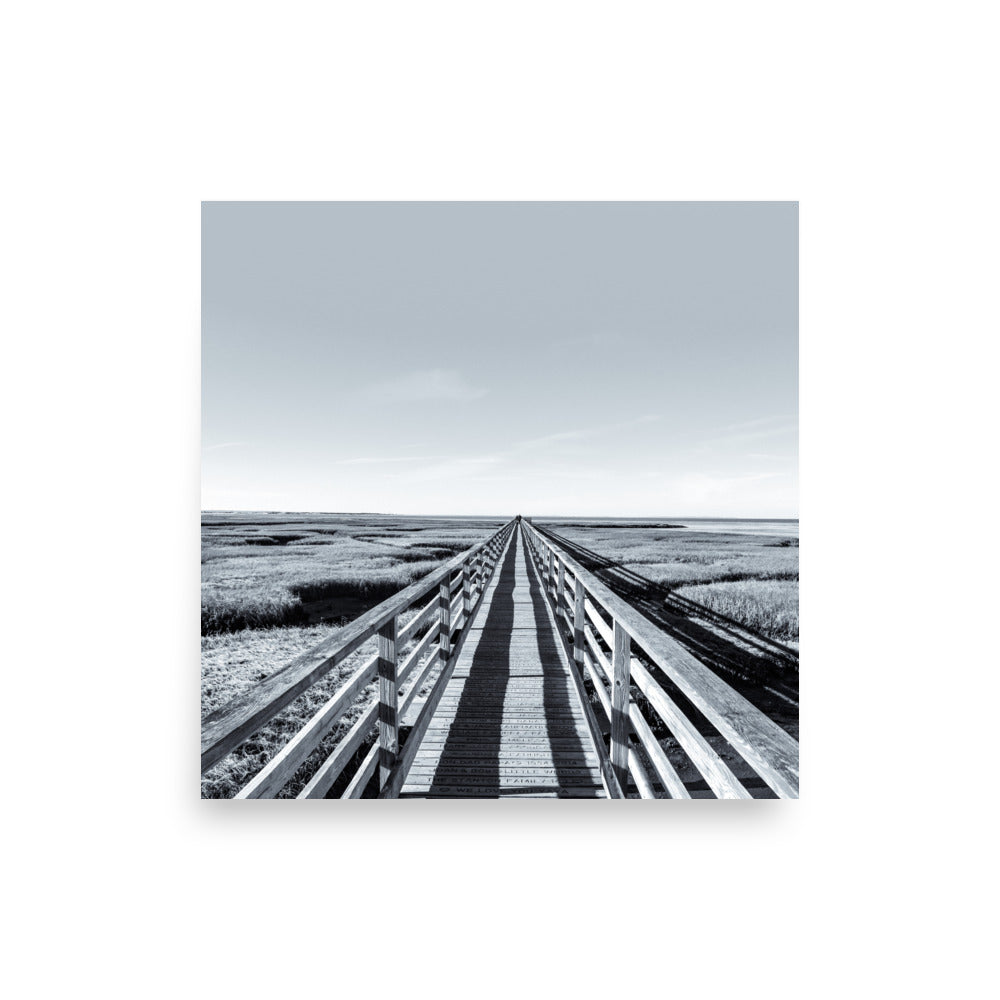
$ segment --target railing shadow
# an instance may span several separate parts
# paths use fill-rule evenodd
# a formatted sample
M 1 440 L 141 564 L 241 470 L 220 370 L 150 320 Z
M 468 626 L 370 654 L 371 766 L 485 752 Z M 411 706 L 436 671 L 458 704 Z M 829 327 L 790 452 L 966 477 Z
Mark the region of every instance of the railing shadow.
M 543 679 L 543 709 L 552 759 L 560 794 L 569 795 L 571 789 L 590 786 L 587 748 L 581 739 L 577 729 L 579 714 L 574 714 L 569 687 L 572 681 L 561 668 L 546 669 L 546 664 L 559 664 L 564 653 L 561 641 L 554 628 L 538 573 L 532 562 L 525 540 L 521 537 L 520 542 L 526 563 L 530 598 L 536 625 L 535 632 Z
M 456 786 L 475 786 L 484 795 L 500 795 L 499 755 L 502 736 L 503 707 L 510 670 L 509 637 L 513 628 L 516 544 L 512 540 L 497 572 L 497 579 L 476 651 L 473 655 L 469 671 L 428 794 L 447 794 Z M 457 769 L 475 767 L 475 774 L 461 774 Z M 491 639 L 506 637 L 506 649 Z

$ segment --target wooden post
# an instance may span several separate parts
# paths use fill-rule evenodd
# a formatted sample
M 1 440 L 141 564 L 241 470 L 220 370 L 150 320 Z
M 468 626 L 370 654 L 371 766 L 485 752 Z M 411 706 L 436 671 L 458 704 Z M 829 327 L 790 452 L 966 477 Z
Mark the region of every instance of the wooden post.
M 623 793 L 627 794 L 628 770 L 628 750 L 629 724 L 628 713 L 630 680 L 631 640 L 629 635 L 615 618 L 613 625 L 613 677 L 611 733 L 611 762 Z
M 463 621 L 463 628 L 468 623 L 472 607 L 471 577 L 469 560 L 462 565 Z
M 574 660 L 580 673 L 581 678 L 585 676 L 584 672 L 585 668 L 584 653 L 585 636 L 584 632 L 585 618 L 585 589 L 581 579 L 577 578 L 575 582 L 574 595 L 575 599 L 574 616 Z
M 565 564 L 560 560 L 558 566 L 557 591 L 556 608 L 557 612 L 564 601 L 565 581 Z M 561 632 L 561 620 L 557 619 L 559 622 Z
M 379 790 L 385 786 L 397 758 L 399 747 L 397 665 L 397 636 L 398 616 L 394 616 L 378 633 L 378 661 L 379 695 L 378 727 L 379 735 Z
M 552 548 L 547 548 L 547 589 L 551 595 L 554 585 L 554 554 Z
M 439 654 L 442 666 L 446 664 L 450 655 L 451 625 L 451 609 L 450 584 L 447 578 L 441 584 L 439 590 L 439 616 L 440 624 L 439 647 Z

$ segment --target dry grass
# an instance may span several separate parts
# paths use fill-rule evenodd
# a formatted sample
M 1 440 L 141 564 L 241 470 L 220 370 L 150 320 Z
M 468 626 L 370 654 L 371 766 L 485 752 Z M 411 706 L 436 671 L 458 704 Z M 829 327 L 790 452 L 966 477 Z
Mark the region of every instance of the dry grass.
M 772 535 L 728 534 L 654 525 L 547 522 L 556 532 L 653 581 L 678 590 L 680 594 L 705 605 L 769 637 L 785 641 L 798 640 L 798 539 Z
M 397 518 L 375 515 L 285 515 L 207 514 L 202 517 L 202 635 L 252 628 L 308 624 L 319 620 L 342 623 L 387 598 L 491 534 L 501 522 Z
M 746 625 L 761 634 L 780 641 L 796 643 L 799 637 L 798 580 L 751 579 L 678 588 L 678 593 Z
M 203 717 L 279 669 L 292 659 L 331 635 L 330 627 L 276 628 L 202 637 L 202 713 Z M 232 798 L 336 691 L 373 651 L 369 644 L 348 658 L 319 683 L 315 684 L 254 735 L 202 776 L 201 793 L 203 798 Z M 301 790 L 315 766 L 329 754 L 340 735 L 347 730 L 377 695 L 377 684 L 368 686 L 351 710 L 278 797 L 293 797 Z

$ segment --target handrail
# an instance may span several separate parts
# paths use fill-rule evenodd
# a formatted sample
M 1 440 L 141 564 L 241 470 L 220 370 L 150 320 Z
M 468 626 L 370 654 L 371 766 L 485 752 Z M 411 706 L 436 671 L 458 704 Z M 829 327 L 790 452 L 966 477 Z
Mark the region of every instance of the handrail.
M 638 707 L 629 700 L 630 685 L 634 682 L 718 797 L 752 797 L 724 762 L 631 650 L 633 644 L 663 673 L 760 776 L 779 797 L 798 798 L 798 742 L 662 630 L 616 594 L 525 518 L 522 522 L 532 555 L 543 579 L 545 593 L 557 614 L 573 631 L 573 659 L 581 677 L 588 673 L 610 724 L 612 765 L 624 789 L 630 770 L 641 793 L 650 791 L 648 775 L 628 741 L 633 735 L 648 754 L 664 788 L 675 796 L 680 782 L 644 720 L 637 725 Z M 572 588 L 566 581 L 572 575 Z
M 201 765 L 203 774 L 282 711 L 285 707 L 373 637 L 377 637 L 378 653 L 366 661 L 243 789 L 237 797 L 272 796 L 278 792 L 377 676 L 380 688 L 378 757 L 384 777 L 394 763 L 399 741 L 399 687 L 411 672 L 418 676 L 402 700 L 406 703 L 412 698 L 414 684 L 425 680 L 436 656 L 445 664 L 452 647 L 452 633 L 467 626 L 474 597 L 482 594 L 517 520 L 512 519 L 494 534 L 386 600 L 206 717 L 202 722 Z M 411 654 L 400 668 L 398 655 L 428 621 L 437 620 L 432 629 L 439 640 L 422 668 Z M 319 784 L 331 786 L 351 755 L 344 753 L 331 763 L 331 757 L 321 766 L 322 780 L 306 787 L 314 795 Z M 405 625 L 399 620 L 436 589 L 438 594 Z M 370 728 L 359 733 L 356 726 L 344 739 L 359 747 Z M 426 636 L 418 644 L 422 652 L 432 648 Z M 330 776 L 339 760 L 342 767 Z

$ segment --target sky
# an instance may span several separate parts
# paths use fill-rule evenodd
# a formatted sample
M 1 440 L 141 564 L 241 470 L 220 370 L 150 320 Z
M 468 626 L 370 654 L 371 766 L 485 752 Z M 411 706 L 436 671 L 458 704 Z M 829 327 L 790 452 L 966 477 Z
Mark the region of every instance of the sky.
M 793 202 L 412 202 L 206 202 L 202 210 L 202 508 L 207 509 L 551 516 L 798 517 L 798 204 Z

